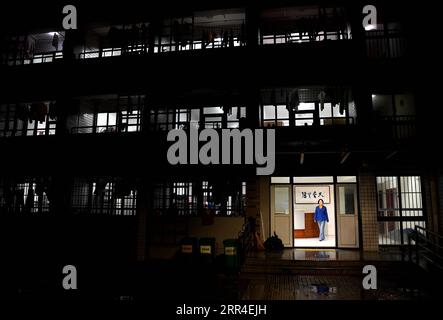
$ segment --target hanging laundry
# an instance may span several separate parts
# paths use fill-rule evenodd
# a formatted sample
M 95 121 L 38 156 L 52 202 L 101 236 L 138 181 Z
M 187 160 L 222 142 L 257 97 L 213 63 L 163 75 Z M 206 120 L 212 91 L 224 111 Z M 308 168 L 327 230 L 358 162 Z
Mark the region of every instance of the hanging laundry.
M 232 29 L 231 28 L 229 35 L 229 47 L 234 47 L 234 33 Z
M 24 207 L 25 206 L 24 195 L 24 189 L 19 189 L 15 191 L 15 211 L 16 211 L 20 212 Z
M 14 205 L 14 192 L 12 188 L 5 181 L 4 184 L 3 190 L 4 194 L 5 205 L 9 212 Z
M 127 180 L 121 179 L 122 180 L 118 180 L 115 184 L 115 186 L 114 195 L 113 193 L 114 198 L 118 198 L 121 199 L 125 197 L 130 195 L 132 190 L 134 190 L 133 184 L 132 182 Z
M 35 45 L 35 40 L 31 37 L 27 36 L 25 40 L 24 48 L 24 52 L 25 58 L 32 58 L 34 53 Z
M 291 93 L 290 98 L 290 108 L 294 111 L 298 111 L 298 107 L 300 103 L 299 95 L 298 93 L 298 89 L 294 89 Z
M 133 105 L 131 96 L 128 96 L 127 101 L 127 110 L 129 114 L 132 114 L 133 112 Z
M 57 34 L 58 33 L 54 33 L 52 41 L 52 45 L 55 49 L 57 52 L 58 48 L 59 38 Z
M 36 183 L 35 193 L 37 196 L 42 197 L 45 189 L 45 183 L 43 179 L 38 179 Z
M 222 47 L 228 47 L 229 41 L 229 34 L 227 30 L 221 32 L 222 36 Z
M 272 89 L 271 92 L 270 99 L 271 105 L 276 105 L 277 103 L 276 98 L 275 89 Z
M 49 105 L 49 117 L 51 120 L 55 120 L 57 116 L 57 103 L 53 101 L 51 101 Z
M 139 43 L 139 37 L 140 31 L 137 25 L 133 24 L 129 32 L 130 40 L 130 44 L 132 48 L 132 51 Z
M 290 97 L 289 97 L 290 95 L 287 89 L 286 92 L 285 99 L 286 104 L 286 108 L 289 112 L 293 111 L 291 110 L 290 101 Z
M 33 103 L 31 104 L 30 113 L 30 122 L 33 120 L 38 121 L 41 123 L 43 123 L 46 119 L 46 117 L 48 113 L 48 105 L 47 107 L 46 103 L 40 102 L 36 102 L 38 103 Z
M 329 87 L 327 90 L 327 96 L 328 96 L 331 103 L 331 105 L 333 108 L 340 103 L 340 96 L 339 89 L 336 87 Z
M 324 109 L 324 105 L 326 94 L 326 92 L 322 90 L 318 95 L 318 98 L 320 102 L 320 110 L 323 111 Z
M 30 212 L 34 207 L 34 200 L 35 194 L 34 190 L 31 185 L 28 190 L 28 192 L 25 204 L 25 208 L 26 212 Z
M 242 22 L 240 30 L 240 41 L 241 45 L 244 45 L 246 42 L 246 27 L 244 22 Z
M 96 184 L 96 187 L 94 191 L 94 194 L 97 195 L 103 194 L 108 183 L 107 181 L 103 179 L 99 179 Z
M 211 31 L 209 34 L 209 43 L 213 43 L 214 42 L 217 35 L 216 34 L 214 31 Z
M 26 121 L 25 122 L 28 120 L 30 111 L 29 110 L 29 106 L 26 104 L 17 104 L 16 107 L 16 118 L 22 121 Z
M 344 115 L 345 109 L 346 107 L 349 103 L 349 94 L 347 89 L 343 88 L 342 89 L 342 96 L 340 104 L 340 108 L 339 111 L 341 115 Z
M 109 31 L 107 36 L 109 40 L 110 46 L 113 48 L 118 46 L 118 40 L 119 34 L 118 36 L 119 30 L 115 27 L 110 27 Z
M 146 51 L 148 44 L 148 27 L 144 24 L 142 24 L 140 28 L 140 41 L 142 45 L 143 53 L 146 53 Z

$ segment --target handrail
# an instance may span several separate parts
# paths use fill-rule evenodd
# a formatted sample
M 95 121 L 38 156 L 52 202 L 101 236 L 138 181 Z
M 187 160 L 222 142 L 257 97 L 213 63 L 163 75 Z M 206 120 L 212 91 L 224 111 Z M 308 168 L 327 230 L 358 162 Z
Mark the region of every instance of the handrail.
M 419 265 L 420 263 L 420 258 L 424 259 L 435 267 L 443 271 L 443 246 L 440 244 L 443 244 L 443 236 L 435 232 L 429 230 L 423 227 L 416 225 L 413 232 L 408 233 L 409 259 L 410 261 L 414 261 L 412 258 L 412 254 L 413 248 L 412 242 L 414 241 L 415 246 L 415 263 Z

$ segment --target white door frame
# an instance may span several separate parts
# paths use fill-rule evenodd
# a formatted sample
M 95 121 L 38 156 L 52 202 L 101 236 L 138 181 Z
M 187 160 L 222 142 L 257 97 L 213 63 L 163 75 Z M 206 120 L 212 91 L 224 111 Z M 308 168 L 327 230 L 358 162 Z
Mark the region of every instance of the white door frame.
M 335 185 L 336 197 L 336 212 L 337 244 L 337 248 L 360 248 L 359 233 L 359 217 L 358 194 L 358 189 L 356 183 L 338 183 Z M 340 205 L 339 188 L 343 186 L 351 186 L 354 190 L 354 214 L 340 214 Z M 346 228 L 349 232 L 348 234 L 344 234 Z
M 293 206 L 292 193 L 293 191 L 292 184 L 273 184 L 270 188 L 271 202 L 270 200 L 271 208 L 270 212 L 271 222 L 271 236 L 276 232 L 279 237 L 282 241 L 285 247 L 294 248 L 293 229 Z M 288 213 L 282 213 L 275 212 L 275 194 L 274 190 L 277 188 L 286 188 L 288 193 Z

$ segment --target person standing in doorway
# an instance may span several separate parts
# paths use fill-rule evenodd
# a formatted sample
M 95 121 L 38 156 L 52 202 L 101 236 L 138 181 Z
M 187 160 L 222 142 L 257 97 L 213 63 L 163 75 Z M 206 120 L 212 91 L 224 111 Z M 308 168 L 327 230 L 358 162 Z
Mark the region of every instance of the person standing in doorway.
M 318 200 L 318 205 L 315 210 L 314 218 L 314 222 L 317 222 L 320 230 L 319 241 L 323 241 L 325 239 L 324 232 L 326 222 L 329 222 L 328 213 L 327 214 L 327 209 L 324 205 L 323 199 L 319 199 L 321 200 Z

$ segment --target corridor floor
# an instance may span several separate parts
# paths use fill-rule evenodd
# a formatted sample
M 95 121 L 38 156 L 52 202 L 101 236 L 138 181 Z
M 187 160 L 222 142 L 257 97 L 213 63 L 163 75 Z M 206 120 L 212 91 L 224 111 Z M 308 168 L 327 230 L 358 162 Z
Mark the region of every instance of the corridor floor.
M 261 279 L 257 279 L 249 280 L 245 288 L 240 295 L 240 300 L 406 300 L 423 298 L 423 292 L 417 289 L 410 289 L 404 288 L 398 283 L 388 283 L 391 281 L 383 281 L 377 290 L 362 290 L 362 277 L 350 276 L 320 275 L 268 275 Z

